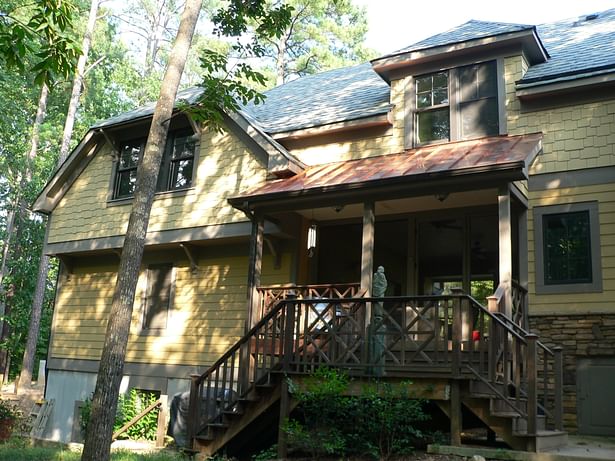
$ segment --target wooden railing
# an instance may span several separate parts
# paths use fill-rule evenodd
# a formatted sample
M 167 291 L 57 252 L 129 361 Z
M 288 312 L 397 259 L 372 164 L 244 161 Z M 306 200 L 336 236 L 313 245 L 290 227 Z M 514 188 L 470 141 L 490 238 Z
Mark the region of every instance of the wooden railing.
M 489 305 L 488 314 L 503 326 L 497 330 L 493 330 L 490 355 L 492 366 L 504 371 L 502 375 L 506 399 L 527 402 L 528 432 L 536 431 L 536 415 L 541 414 L 545 416 L 549 425 L 558 430 L 563 430 L 563 361 L 562 348 L 558 346 L 550 348 L 538 340 L 538 336 L 529 332 L 529 325 L 527 311 L 527 290 L 513 280 L 512 285 L 512 319 L 504 314 L 504 286 L 500 285 L 492 296 L 488 298 Z M 515 347 L 522 347 L 524 354 L 520 354 Z
M 483 382 L 507 409 L 527 419 L 528 432 L 536 432 L 539 410 L 554 421 L 556 427 L 561 428 L 561 353 L 554 353 L 538 341 L 536 336 L 527 332 L 510 320 L 490 312 L 468 295 L 456 294 L 447 296 L 419 296 L 407 297 L 303 299 L 283 298 L 236 344 L 203 374 L 193 376 L 190 401 L 190 435 L 198 434 L 207 424 L 216 423 L 224 412 L 231 412 L 259 386 L 269 384 L 272 372 L 282 372 L 288 374 L 309 374 L 322 365 L 344 369 L 348 374 L 363 376 L 464 378 Z M 544 367 L 542 375 L 538 373 L 539 363 Z
M 362 294 L 359 283 L 347 283 L 343 284 L 327 284 L 305 285 L 286 284 L 280 285 L 261 286 L 256 289 L 259 295 L 259 319 L 261 318 L 275 306 L 278 301 L 285 299 L 289 297 L 303 299 L 338 298 L 351 298 L 363 296 Z

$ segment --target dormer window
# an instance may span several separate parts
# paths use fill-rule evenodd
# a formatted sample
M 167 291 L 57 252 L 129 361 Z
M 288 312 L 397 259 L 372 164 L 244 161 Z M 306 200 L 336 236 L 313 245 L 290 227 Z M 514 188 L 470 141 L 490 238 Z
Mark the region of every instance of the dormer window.
M 416 115 L 417 137 L 418 144 L 441 140 L 447 140 L 450 138 L 449 95 L 448 71 L 446 71 L 416 78 Z
M 497 69 L 496 60 L 484 63 L 466 66 L 415 77 L 414 140 L 416 145 L 455 140 L 463 140 L 486 136 L 498 135 L 499 131 L 498 88 Z
M 162 161 L 157 183 L 157 192 L 184 189 L 192 186 L 196 142 L 191 131 L 183 130 L 169 133 Z M 120 153 L 116 169 L 113 192 L 113 199 L 129 198 L 133 196 L 136 184 L 137 168 L 139 160 L 145 148 L 146 138 L 142 138 L 134 140 L 126 141 L 120 144 Z

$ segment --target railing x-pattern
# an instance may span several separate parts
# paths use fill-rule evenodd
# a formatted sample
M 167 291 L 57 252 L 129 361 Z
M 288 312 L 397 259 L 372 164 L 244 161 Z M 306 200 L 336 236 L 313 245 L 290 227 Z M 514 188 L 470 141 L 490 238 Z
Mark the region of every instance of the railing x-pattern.
M 550 350 L 538 341 L 536 335 L 528 333 L 509 319 L 490 312 L 468 295 L 456 294 L 447 296 L 415 296 L 409 297 L 294 299 L 287 296 L 279 300 L 247 334 L 202 375 L 193 376 L 190 403 L 191 436 L 198 434 L 208 424 L 216 424 L 225 412 L 231 412 L 259 386 L 268 384 L 273 373 L 300 374 L 309 373 L 321 366 L 341 368 L 351 375 L 363 376 L 464 378 L 483 382 L 509 411 L 527 419 L 528 433 L 536 433 L 538 413 L 544 414 L 557 429 L 561 428 L 561 352 Z M 543 366 L 543 373 L 538 373 L 538 366 Z

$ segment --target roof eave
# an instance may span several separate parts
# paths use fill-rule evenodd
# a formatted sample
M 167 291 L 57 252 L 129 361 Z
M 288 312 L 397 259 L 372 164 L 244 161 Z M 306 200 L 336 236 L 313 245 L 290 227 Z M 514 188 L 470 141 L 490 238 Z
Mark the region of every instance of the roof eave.
M 319 198 L 329 204 L 333 200 L 337 203 L 351 203 L 361 199 L 363 195 L 373 200 L 381 195 L 388 198 L 394 197 L 396 193 L 425 195 L 430 194 L 428 190 L 440 188 L 448 184 L 452 186 L 463 183 L 471 188 L 475 188 L 477 179 L 492 184 L 499 184 L 503 181 L 514 181 L 526 179 L 528 166 L 541 149 L 537 148 L 535 155 L 530 154 L 526 160 L 517 161 L 495 165 L 488 165 L 449 171 L 420 174 L 411 179 L 406 176 L 369 181 L 340 184 L 332 186 L 322 186 L 306 189 L 269 193 L 252 196 L 241 196 L 229 198 L 228 202 L 237 209 L 253 211 L 257 210 L 268 211 L 297 210 L 314 206 L 314 199 Z
M 387 81 L 390 73 L 397 69 L 441 59 L 445 53 L 447 59 L 470 54 L 487 47 L 493 48 L 506 47 L 515 44 L 520 44 L 530 63 L 535 64 L 546 61 L 549 56 L 537 33 L 536 28 L 532 27 L 521 31 L 498 34 L 460 42 L 393 54 L 372 60 L 373 69 Z
M 525 83 L 522 80 L 516 83 L 516 95 L 520 98 L 531 98 L 531 97 L 557 93 L 561 93 L 578 89 L 606 85 L 611 85 L 615 83 L 615 69 L 609 69 L 598 73 L 586 73 L 562 76 L 558 77 L 556 76 L 547 80 L 543 80 Z

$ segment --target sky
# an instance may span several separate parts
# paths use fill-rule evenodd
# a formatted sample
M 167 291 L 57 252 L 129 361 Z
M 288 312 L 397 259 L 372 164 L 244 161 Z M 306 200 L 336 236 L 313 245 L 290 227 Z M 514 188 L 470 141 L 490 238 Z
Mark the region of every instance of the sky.
M 588 14 L 609 9 L 615 8 L 615 0 L 435 0 L 354 0 L 355 4 L 366 6 L 369 26 L 366 45 L 382 55 L 405 47 L 430 36 L 450 29 L 471 19 L 536 25 Z

